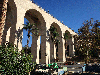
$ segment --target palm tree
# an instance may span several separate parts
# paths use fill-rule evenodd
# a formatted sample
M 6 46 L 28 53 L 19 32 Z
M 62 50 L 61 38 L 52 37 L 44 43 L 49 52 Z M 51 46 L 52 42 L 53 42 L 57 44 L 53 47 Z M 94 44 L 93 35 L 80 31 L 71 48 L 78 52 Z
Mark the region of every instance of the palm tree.
M 32 24 L 28 22 L 25 23 L 27 24 L 22 24 L 25 26 L 21 29 L 25 29 L 27 31 L 28 29 L 28 33 L 27 37 L 28 36 L 27 42 L 27 46 L 26 53 L 28 49 L 28 45 L 30 40 L 30 33 L 32 33 L 36 36 L 39 36 L 39 29 L 38 29 L 36 24 L 34 23 Z M 31 36 L 32 36 L 32 35 L 31 34 Z
M 1 7 L 0 12 L 0 44 L 1 46 L 2 38 L 1 40 L 2 34 L 2 33 L 5 23 L 6 16 L 7 8 L 7 4 L 8 0 L 0 0 L 0 9 Z
M 65 48 L 68 52 L 67 47 L 68 47 L 67 40 L 71 38 L 72 38 L 69 32 L 66 32 L 62 35 L 64 36 L 65 44 Z

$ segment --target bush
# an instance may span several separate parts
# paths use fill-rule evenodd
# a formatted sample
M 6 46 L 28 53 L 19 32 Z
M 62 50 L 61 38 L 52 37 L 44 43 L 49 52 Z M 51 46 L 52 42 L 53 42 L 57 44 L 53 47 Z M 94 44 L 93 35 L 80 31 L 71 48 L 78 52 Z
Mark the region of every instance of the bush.
M 20 52 L 18 52 L 18 47 L 17 49 L 16 45 L 14 45 L 8 42 L 8 44 L 7 42 L 5 46 L 3 43 L 2 47 L 0 44 L 0 64 L 1 62 L 0 69 L 1 70 L 0 73 L 2 75 L 28 75 L 30 71 L 32 71 L 35 64 L 34 61 L 32 64 L 32 57 L 31 53 L 29 54 L 25 54 L 24 50 L 23 50 Z

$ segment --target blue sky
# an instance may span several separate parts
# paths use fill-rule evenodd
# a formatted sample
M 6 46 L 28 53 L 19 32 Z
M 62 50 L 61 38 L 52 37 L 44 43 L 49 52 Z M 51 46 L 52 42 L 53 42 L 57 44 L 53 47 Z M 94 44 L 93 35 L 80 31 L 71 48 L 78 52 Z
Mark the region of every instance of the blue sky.
M 78 30 L 82 25 L 83 27 L 82 23 L 86 20 L 90 20 L 90 18 L 93 18 L 95 22 L 95 20 L 100 20 L 100 0 L 33 0 L 35 3 L 47 11 L 49 10 L 49 13 L 54 16 L 54 17 L 62 22 L 62 20 L 64 24 L 69 27 L 76 32 L 78 32 Z M 27 44 L 27 32 L 25 31 L 23 31 L 23 37 L 22 44 L 23 46 Z M 31 46 L 32 42 L 32 37 L 29 39 L 31 39 L 29 43 L 29 46 Z M 26 19 L 23 21 L 26 22 Z

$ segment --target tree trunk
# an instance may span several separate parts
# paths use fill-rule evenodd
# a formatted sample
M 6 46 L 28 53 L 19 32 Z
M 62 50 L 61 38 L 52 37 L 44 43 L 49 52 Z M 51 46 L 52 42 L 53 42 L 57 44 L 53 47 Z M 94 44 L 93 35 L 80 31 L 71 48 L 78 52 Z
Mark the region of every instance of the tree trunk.
M 88 63 L 88 50 L 87 52 L 86 63 L 87 65 Z
M 67 51 L 67 40 L 65 38 L 65 48 Z
M 1 7 L 0 12 L 0 44 L 1 46 L 2 38 L 1 40 L 2 36 L 3 30 L 5 23 L 6 16 L 7 8 L 7 4 L 8 0 L 0 0 L 0 9 Z
M 26 53 L 27 55 L 28 45 L 30 40 L 30 36 L 29 36 L 27 40 L 27 46 Z M 28 30 L 28 35 L 30 35 L 30 30 L 29 32 Z M 29 39 L 29 40 L 28 41 L 28 39 Z

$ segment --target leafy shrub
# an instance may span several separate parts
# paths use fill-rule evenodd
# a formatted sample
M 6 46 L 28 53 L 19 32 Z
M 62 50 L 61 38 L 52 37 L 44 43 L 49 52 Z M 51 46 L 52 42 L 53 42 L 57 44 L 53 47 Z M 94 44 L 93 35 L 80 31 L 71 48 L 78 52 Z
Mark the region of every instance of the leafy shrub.
M 34 61 L 32 64 L 32 57 L 31 53 L 29 54 L 25 54 L 24 50 L 23 50 L 19 52 L 18 51 L 18 47 L 17 49 L 16 45 L 14 45 L 8 42 L 8 44 L 7 42 L 5 46 L 3 43 L 2 47 L 0 44 L 0 64 L 1 62 L 0 69 L 1 70 L 0 73 L 2 75 L 28 75 L 30 71 L 32 71 L 35 64 Z

